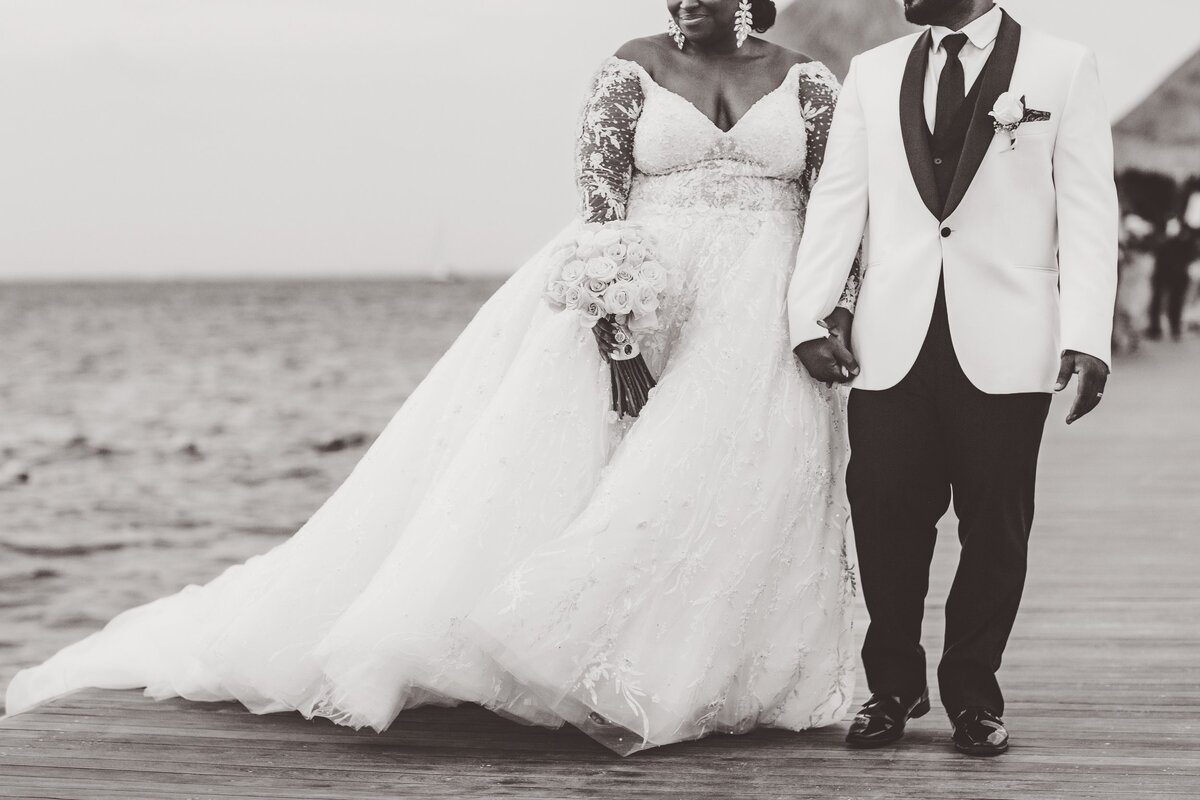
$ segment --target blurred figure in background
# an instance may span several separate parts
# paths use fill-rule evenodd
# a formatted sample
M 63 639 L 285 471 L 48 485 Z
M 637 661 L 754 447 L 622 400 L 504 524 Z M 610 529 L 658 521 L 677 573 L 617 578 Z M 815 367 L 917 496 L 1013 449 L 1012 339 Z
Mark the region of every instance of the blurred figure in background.
M 1187 290 L 1186 263 L 1182 271 L 1185 277 L 1180 281 L 1180 270 L 1172 267 L 1173 262 L 1184 257 L 1182 245 L 1172 242 L 1183 231 L 1179 219 L 1188 205 L 1188 192 L 1173 178 L 1158 172 L 1128 168 L 1117 177 L 1122 208 L 1121 251 L 1118 294 L 1115 312 L 1113 343 L 1115 349 L 1128 353 L 1137 351 L 1142 333 L 1152 339 L 1162 338 L 1162 314 L 1168 310 L 1172 286 L 1176 287 L 1175 296 L 1181 307 Z M 1200 217 L 1200 199 L 1193 213 Z M 1174 236 L 1168 232 L 1168 228 L 1176 232 Z
M 1154 265 L 1150 244 L 1155 231 L 1153 223 L 1134 213 L 1127 213 L 1122 218 L 1120 233 L 1120 249 L 1118 287 L 1114 321 L 1113 347 L 1116 352 L 1135 353 L 1140 345 L 1141 333 L 1148 325 L 1148 310 L 1152 296 L 1152 280 Z
M 1150 307 L 1150 323 L 1146 333 L 1147 337 L 1153 340 L 1161 339 L 1163 334 L 1162 319 L 1165 311 L 1172 339 L 1178 342 L 1182 337 L 1183 327 L 1182 316 L 1190 282 L 1189 269 L 1197 256 L 1195 231 L 1187 227 L 1177 218 L 1170 219 L 1165 228 L 1165 235 L 1161 237 L 1154 251 L 1153 294 Z

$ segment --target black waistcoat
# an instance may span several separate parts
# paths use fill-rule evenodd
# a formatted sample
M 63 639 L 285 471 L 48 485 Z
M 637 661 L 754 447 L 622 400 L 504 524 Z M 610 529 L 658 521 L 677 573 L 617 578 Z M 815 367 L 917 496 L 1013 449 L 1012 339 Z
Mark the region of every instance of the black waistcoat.
M 968 94 L 955 116 L 951 125 L 942 132 L 940 137 L 930 134 L 929 138 L 933 161 L 934 173 L 939 195 L 940 206 L 945 209 L 952 184 L 962 159 L 965 143 L 984 80 L 984 75 L 990 66 L 991 58 Z

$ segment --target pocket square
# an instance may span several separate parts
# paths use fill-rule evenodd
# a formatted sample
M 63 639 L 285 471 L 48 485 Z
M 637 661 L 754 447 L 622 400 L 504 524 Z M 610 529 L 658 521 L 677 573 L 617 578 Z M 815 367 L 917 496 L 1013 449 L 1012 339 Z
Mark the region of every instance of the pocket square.
M 1037 110 L 1027 107 L 1026 112 L 1021 121 L 1021 123 L 1048 121 L 1052 118 L 1051 112 Z

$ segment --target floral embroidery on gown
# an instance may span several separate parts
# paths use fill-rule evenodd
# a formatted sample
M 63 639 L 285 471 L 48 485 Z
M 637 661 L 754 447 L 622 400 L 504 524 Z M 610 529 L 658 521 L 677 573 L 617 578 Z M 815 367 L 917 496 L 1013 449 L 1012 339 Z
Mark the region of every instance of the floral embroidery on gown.
M 149 697 L 239 701 L 254 713 L 291 711 L 382 731 L 407 707 L 474 702 L 522 722 L 554 726 L 570 722 L 620 754 L 722 732 L 739 733 L 764 725 L 797 730 L 840 721 L 851 702 L 855 667 L 850 627 L 854 582 L 843 476 L 847 451 L 841 395 L 806 376 L 789 350 L 785 298 L 810 187 L 819 170 L 838 87 L 820 63 L 798 64 L 727 133 L 686 100 L 659 85 L 636 63 L 612 57 L 601 67 L 583 113 L 578 153 L 581 216 L 498 289 L 384 429 L 343 484 L 293 537 L 202 584 L 127 610 L 96 632 L 13 677 L 5 697 L 11 715 L 84 687 L 143 688 Z M 615 220 L 639 224 L 656 238 L 659 258 L 676 275 L 659 314 L 664 326 L 641 343 L 659 384 L 638 419 L 613 419 L 607 370 L 590 332 L 543 299 L 553 252 L 584 223 Z M 841 302 L 853 308 L 858 286 L 857 268 Z

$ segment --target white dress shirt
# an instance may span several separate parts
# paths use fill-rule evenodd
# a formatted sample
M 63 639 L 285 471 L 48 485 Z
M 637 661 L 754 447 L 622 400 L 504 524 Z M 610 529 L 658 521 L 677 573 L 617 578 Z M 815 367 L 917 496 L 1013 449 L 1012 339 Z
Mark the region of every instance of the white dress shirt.
M 993 6 L 991 10 L 973 21 L 958 32 L 968 35 L 968 42 L 961 51 L 960 58 L 965 74 L 965 86 L 968 93 L 980 75 L 994 47 L 1002 21 L 1002 12 L 1000 6 Z M 935 129 L 938 88 L 942 70 L 947 60 L 947 53 L 941 46 L 944 39 L 957 32 L 941 26 L 931 26 L 932 40 L 925 85 L 924 101 L 927 123 L 931 132 Z

